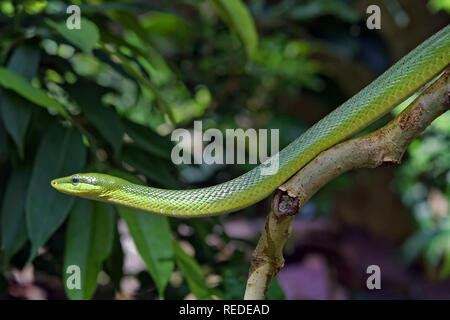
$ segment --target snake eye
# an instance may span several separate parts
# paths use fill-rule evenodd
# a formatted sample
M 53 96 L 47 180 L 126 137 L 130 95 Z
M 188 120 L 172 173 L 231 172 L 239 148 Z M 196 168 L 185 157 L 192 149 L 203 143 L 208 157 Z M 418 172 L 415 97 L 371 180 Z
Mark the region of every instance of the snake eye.
M 72 183 L 75 187 L 79 182 L 79 178 L 76 176 L 75 175 L 72 179 Z

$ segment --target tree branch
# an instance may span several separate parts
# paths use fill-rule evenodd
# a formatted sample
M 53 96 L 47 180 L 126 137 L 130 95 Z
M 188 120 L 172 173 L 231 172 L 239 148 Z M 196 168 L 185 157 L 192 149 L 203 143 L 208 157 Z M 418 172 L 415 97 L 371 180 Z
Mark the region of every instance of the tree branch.
M 272 201 L 272 209 L 267 217 L 265 226 L 253 255 L 244 300 L 264 299 L 271 282 L 284 265 L 283 250 L 284 245 L 290 235 L 292 221 L 297 213 L 316 192 L 330 181 L 347 171 L 359 168 L 376 168 L 386 165 L 399 164 L 404 153 L 411 142 L 435 119 L 450 109 L 450 67 L 447 67 L 444 73 L 400 114 L 385 126 L 369 134 L 343 142 L 321 153 L 317 157 L 281 186 L 277 190 Z

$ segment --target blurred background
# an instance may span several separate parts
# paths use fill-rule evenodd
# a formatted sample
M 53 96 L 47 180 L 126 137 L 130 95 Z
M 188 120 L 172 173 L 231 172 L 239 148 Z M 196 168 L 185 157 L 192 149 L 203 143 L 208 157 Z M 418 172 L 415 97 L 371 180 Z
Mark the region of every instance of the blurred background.
M 342 0 L 238 0 L 80 1 L 6 0 L 0 1 L 0 176 L 0 299 L 242 299 L 251 258 L 270 206 L 270 198 L 240 212 L 213 218 L 182 220 L 144 214 L 128 209 L 77 199 L 57 193 L 49 186 L 50 179 L 78 172 L 107 172 L 148 185 L 165 188 L 197 188 L 224 182 L 251 169 L 250 165 L 174 165 L 169 158 L 173 145 L 169 136 L 176 127 L 192 130 L 194 120 L 203 120 L 203 129 L 262 128 L 279 129 L 281 149 L 333 109 L 359 91 L 400 58 L 449 22 L 450 2 L 445 0 L 346 1 Z M 400 166 L 348 172 L 327 185 L 297 214 L 285 252 L 286 264 L 268 291 L 268 299 L 450 299 L 450 115 L 447 111 L 411 144 Z M 374 4 L 381 8 L 381 30 L 369 30 L 366 26 L 367 6 Z M 72 3 L 80 6 L 81 30 L 66 29 L 67 7 Z M 367 290 L 367 266 L 375 264 L 381 268 L 381 290 Z M 67 268 L 74 264 L 81 268 L 81 290 L 69 290 L 65 284 L 72 281 Z M 384 124 L 405 106 L 400 106 L 364 132 L 368 132 Z

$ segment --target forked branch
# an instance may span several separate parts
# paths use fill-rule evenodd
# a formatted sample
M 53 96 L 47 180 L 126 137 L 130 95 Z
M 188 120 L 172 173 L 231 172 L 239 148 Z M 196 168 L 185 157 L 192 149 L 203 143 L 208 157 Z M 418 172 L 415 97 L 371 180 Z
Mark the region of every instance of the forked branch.
M 289 180 L 277 189 L 272 202 L 272 209 L 266 219 L 265 226 L 253 255 L 244 300 L 264 299 L 271 282 L 284 265 L 283 250 L 284 245 L 290 235 L 291 223 L 295 216 L 311 197 L 321 188 L 333 179 L 348 171 L 359 168 L 376 168 L 388 164 L 399 164 L 404 153 L 411 142 L 430 125 L 432 121 L 450 109 L 450 67 L 447 68 L 443 74 L 402 112 L 385 126 L 369 134 L 343 142 L 321 153 Z

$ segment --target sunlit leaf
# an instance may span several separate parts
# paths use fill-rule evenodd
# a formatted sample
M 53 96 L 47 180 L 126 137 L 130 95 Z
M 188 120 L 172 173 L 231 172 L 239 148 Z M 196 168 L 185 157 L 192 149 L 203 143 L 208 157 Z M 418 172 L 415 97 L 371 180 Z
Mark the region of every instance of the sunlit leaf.
M 151 12 L 151 13 L 141 18 L 142 25 L 155 43 L 157 44 L 159 39 L 165 39 L 161 41 L 174 40 L 181 45 L 185 45 L 189 43 L 191 39 L 191 35 L 192 27 L 190 23 L 186 20 L 177 15 L 163 12 Z
M 32 15 L 37 14 L 41 12 L 46 8 L 48 4 L 47 0 L 28 0 L 24 1 L 24 6 L 26 13 Z
M 62 106 L 59 102 L 48 96 L 46 92 L 40 89 L 33 87 L 29 81 L 24 77 L 4 67 L 0 67 L 0 83 L 4 88 L 11 89 L 25 98 L 36 104 L 40 106 L 45 107 L 56 110 L 64 116 L 68 117 L 63 105 Z
M 449 133 L 450 131 L 450 113 L 448 112 L 446 112 L 433 121 L 431 125 L 438 130 L 442 131 L 444 133 Z
M 63 273 L 64 275 L 65 292 L 70 299 L 90 299 L 94 293 L 97 286 L 98 275 L 102 268 L 103 261 L 110 255 L 113 244 L 114 234 L 114 230 L 116 219 L 112 206 L 98 202 L 81 199 L 77 199 L 70 213 L 67 226 L 65 248 Z M 70 286 L 67 282 L 71 282 L 70 278 L 72 273 L 65 272 L 69 266 L 76 266 L 80 268 L 80 288 Z
M 27 228 L 30 240 L 32 245 L 31 249 L 30 260 L 33 260 L 37 253 L 38 248 L 42 246 L 59 226 L 63 223 L 73 203 L 74 197 L 62 194 L 52 188 L 50 184 L 51 180 L 60 177 L 69 175 L 80 171 L 84 165 L 86 157 L 86 151 L 82 141 L 81 135 L 76 131 L 72 129 L 64 129 L 59 126 L 53 126 L 48 130 L 44 136 L 37 152 L 31 178 L 29 182 L 28 194 L 26 200 L 26 212 Z
M 432 12 L 436 13 L 437 12 L 441 10 L 445 11 L 448 13 L 450 13 L 450 1 L 446 0 L 429 0 L 428 3 L 428 5 Z
M 90 54 L 97 43 L 100 37 L 98 28 L 94 23 L 89 20 L 85 18 L 81 18 L 80 29 L 70 29 L 66 26 L 66 22 L 57 23 L 51 20 L 47 19 L 46 22 L 56 30 L 62 36 L 71 43 L 79 48 L 85 52 Z
M 115 51 L 109 49 L 105 46 L 102 48 L 109 53 L 121 62 L 123 68 L 138 81 L 144 91 L 149 90 L 154 96 L 157 101 L 160 108 L 162 112 L 166 113 L 172 123 L 176 123 L 171 109 L 165 98 L 159 89 L 153 81 L 149 78 L 143 75 L 134 61 L 132 61 L 125 57 L 121 54 Z

